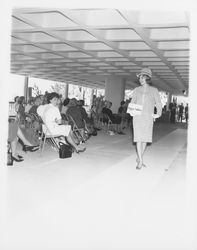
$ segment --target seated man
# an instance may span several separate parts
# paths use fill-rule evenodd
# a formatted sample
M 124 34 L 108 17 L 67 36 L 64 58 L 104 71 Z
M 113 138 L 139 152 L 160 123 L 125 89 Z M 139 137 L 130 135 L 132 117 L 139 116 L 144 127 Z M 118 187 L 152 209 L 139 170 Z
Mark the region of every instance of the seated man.
M 111 108 L 112 104 L 111 102 L 107 101 L 105 101 L 105 107 L 103 107 L 102 112 L 102 113 L 107 115 L 112 123 L 113 124 L 118 125 L 114 127 L 116 133 L 117 132 L 119 134 L 125 134 L 121 131 L 121 127 L 120 125 L 122 120 L 121 116 L 120 116 L 117 114 L 113 114 L 110 108 Z
M 131 117 L 130 114 L 127 113 L 128 103 L 128 101 L 124 102 L 126 101 L 121 101 L 120 106 L 118 110 L 119 117 L 120 115 L 122 119 L 121 123 L 121 127 L 124 128 L 128 125 L 130 124 Z
M 84 104 L 84 100 L 79 100 L 78 103 L 78 108 L 81 114 L 82 118 L 85 122 L 87 126 L 87 128 L 89 135 L 97 135 L 97 129 L 94 125 L 94 121 L 93 117 L 88 117 L 88 115 L 84 107 L 83 108 Z
M 77 153 L 85 151 L 85 149 L 87 148 L 76 145 L 73 139 L 73 137 L 70 125 L 61 125 L 61 115 L 58 107 L 59 101 L 58 102 L 59 96 L 56 92 L 51 92 L 53 93 L 48 94 L 47 98 L 49 104 L 44 107 L 43 113 L 41 117 L 44 123 L 47 127 L 50 132 L 50 134 L 58 136 L 58 135 L 61 136 L 65 137 L 68 142 L 74 149 Z
M 71 99 L 67 98 L 63 101 L 61 112 L 61 114 L 67 115 L 66 114 L 69 107 L 68 106 L 70 100 Z

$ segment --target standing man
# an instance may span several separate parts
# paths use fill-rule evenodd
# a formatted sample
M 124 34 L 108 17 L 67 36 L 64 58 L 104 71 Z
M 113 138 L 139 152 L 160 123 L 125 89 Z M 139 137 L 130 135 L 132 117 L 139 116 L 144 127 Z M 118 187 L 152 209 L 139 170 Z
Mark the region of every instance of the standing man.
M 189 114 L 187 113 L 189 112 L 188 107 L 188 102 L 185 107 L 185 115 L 186 123 L 188 123 Z
M 184 107 L 182 102 L 180 106 L 179 104 L 178 115 L 178 121 L 182 120 L 181 121 L 182 124 L 183 115 Z

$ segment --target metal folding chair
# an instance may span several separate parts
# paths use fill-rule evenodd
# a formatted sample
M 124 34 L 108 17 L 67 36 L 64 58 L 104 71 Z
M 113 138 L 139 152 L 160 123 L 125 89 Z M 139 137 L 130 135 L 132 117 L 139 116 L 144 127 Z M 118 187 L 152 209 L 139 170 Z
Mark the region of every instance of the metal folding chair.
M 102 113 L 102 111 L 99 116 L 100 128 L 101 126 L 103 130 L 104 129 L 105 132 L 107 132 L 113 127 L 111 126 L 115 126 L 109 117 L 106 113 Z
M 67 119 L 68 119 L 70 126 L 71 124 L 73 134 L 74 134 L 77 139 L 78 140 L 84 142 L 88 139 L 85 136 L 85 129 L 83 128 L 78 128 L 78 127 L 74 119 L 71 115 L 67 115 Z
M 62 135 L 53 135 L 50 131 L 46 125 L 43 121 L 42 119 L 42 132 L 41 134 L 39 148 L 40 154 L 41 156 L 43 152 L 45 147 L 46 142 L 48 142 L 53 149 L 57 151 L 59 150 L 59 145 L 57 141 L 58 139 L 62 137 Z

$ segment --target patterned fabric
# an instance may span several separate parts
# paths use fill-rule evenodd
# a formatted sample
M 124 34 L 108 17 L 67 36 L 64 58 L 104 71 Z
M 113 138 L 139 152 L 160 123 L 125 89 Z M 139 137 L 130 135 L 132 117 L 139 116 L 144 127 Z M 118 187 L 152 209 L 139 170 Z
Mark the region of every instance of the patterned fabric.
M 134 90 L 131 102 L 132 103 L 143 105 L 142 115 L 135 116 L 134 115 L 133 120 L 134 142 L 152 142 L 153 122 L 153 117 L 155 105 L 157 109 L 157 115 L 161 117 L 162 110 L 162 106 L 160 96 L 158 90 L 154 87 L 148 85 L 144 85 L 136 88 Z M 144 96 L 144 103 L 143 100 L 143 94 Z

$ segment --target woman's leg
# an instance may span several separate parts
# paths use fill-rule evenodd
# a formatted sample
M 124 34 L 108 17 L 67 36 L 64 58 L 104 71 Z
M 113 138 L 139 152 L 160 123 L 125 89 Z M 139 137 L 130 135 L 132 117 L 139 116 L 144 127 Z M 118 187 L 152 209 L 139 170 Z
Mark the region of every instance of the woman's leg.
M 66 135 L 66 138 L 69 144 L 73 146 L 73 149 L 74 147 L 76 151 L 81 150 L 86 148 L 84 147 L 83 147 L 79 145 L 80 146 L 76 145 L 76 144 L 72 138 L 72 133 L 71 131 L 67 137 Z
M 10 141 L 11 153 L 12 151 L 12 156 L 17 157 L 18 153 L 17 155 L 16 147 L 17 149 L 18 138 L 16 137 L 11 143 Z
M 142 166 L 146 167 L 146 166 L 143 162 L 143 156 L 146 149 L 146 147 L 147 143 L 145 142 L 137 142 L 136 145 L 138 158 L 137 159 L 138 165 L 139 167 L 137 168 L 141 168 Z
M 138 158 L 139 160 L 138 159 L 138 164 L 137 168 L 141 168 L 143 163 L 143 157 L 142 159 L 143 154 L 142 151 L 143 153 L 142 149 L 143 151 L 142 142 L 136 142 L 136 146 Z
M 33 144 L 27 140 L 23 134 L 21 129 L 19 128 L 18 127 L 17 135 L 22 141 L 24 144 L 25 145 L 29 146 L 33 146 Z
M 142 160 L 143 160 L 143 156 L 146 149 L 147 143 L 145 142 L 141 142 L 141 150 L 140 151 L 142 156 Z M 139 161 L 139 156 L 137 160 Z M 137 152 L 138 154 L 138 149 Z M 136 144 L 137 146 L 137 143 Z
M 146 142 L 142 142 L 142 158 L 144 154 L 144 151 L 145 153 L 147 143 Z

